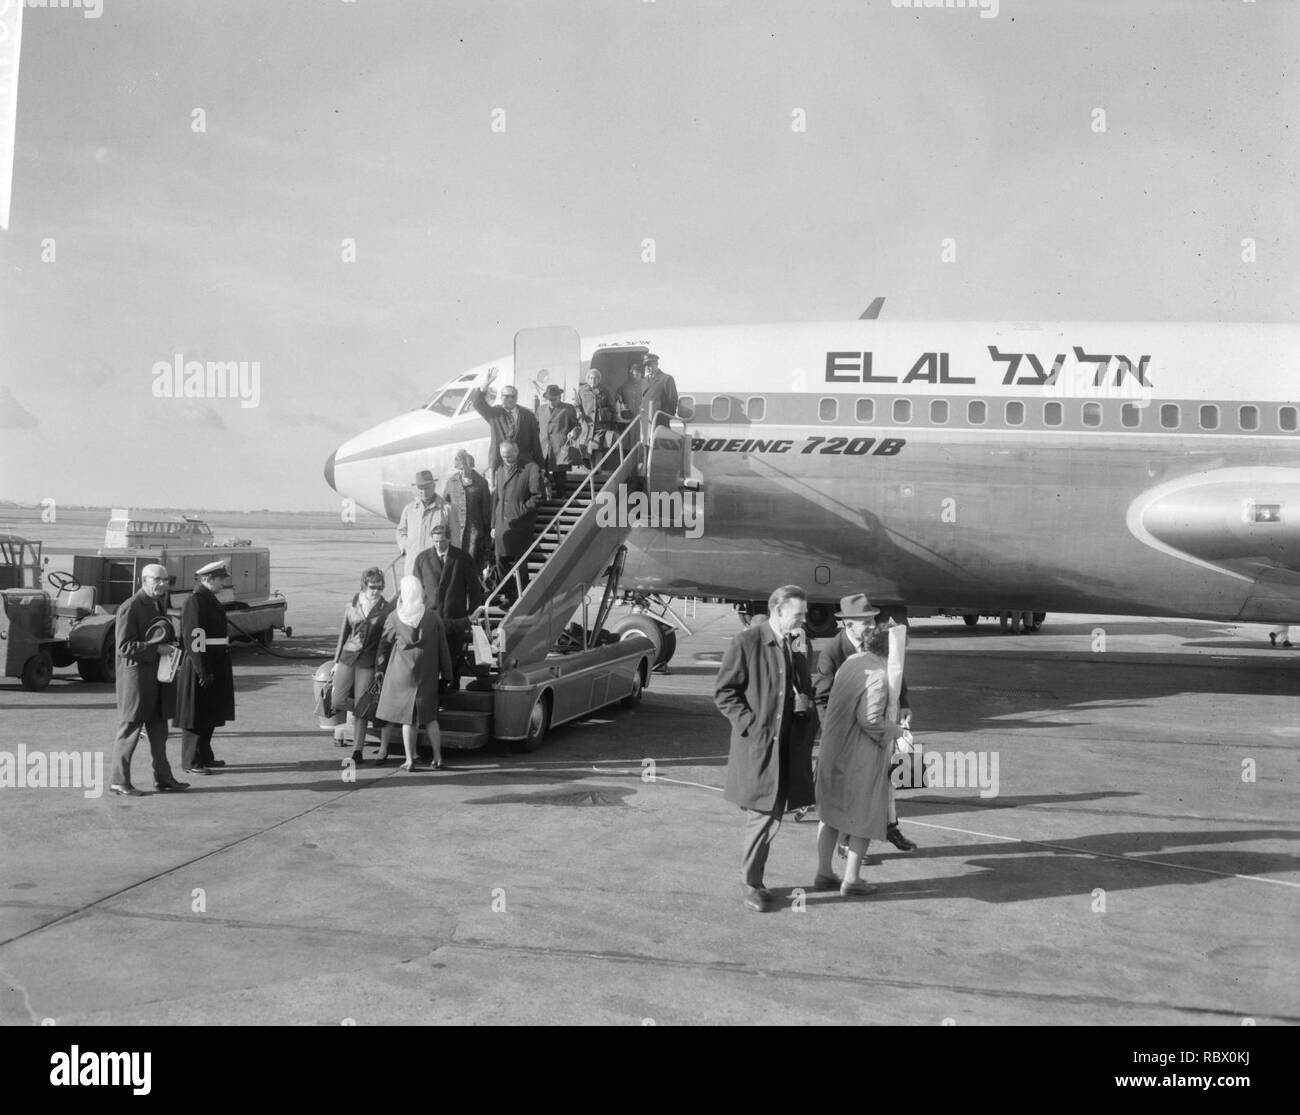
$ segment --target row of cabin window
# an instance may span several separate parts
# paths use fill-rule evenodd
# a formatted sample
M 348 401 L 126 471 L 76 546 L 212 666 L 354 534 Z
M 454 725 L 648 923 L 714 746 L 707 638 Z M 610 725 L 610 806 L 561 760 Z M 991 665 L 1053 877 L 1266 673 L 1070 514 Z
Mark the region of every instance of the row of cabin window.
M 1260 408 L 1252 403 L 1237 407 L 1237 427 L 1243 431 L 1259 430 Z M 1182 406 L 1166 402 L 1159 407 L 1159 423 L 1163 429 L 1179 429 L 1182 423 Z M 1127 428 L 1139 428 L 1142 423 L 1142 406 L 1127 401 L 1120 406 L 1120 424 Z M 1217 430 L 1220 425 L 1220 408 L 1216 403 L 1199 406 L 1199 427 L 1204 430 Z M 1300 415 L 1295 406 L 1280 406 L 1278 410 L 1278 426 L 1282 431 L 1295 432 L 1300 426 Z M 1020 426 L 1026 422 L 1026 407 L 1022 401 L 1013 400 L 1005 403 L 1004 416 L 1006 426 Z M 1100 427 L 1103 420 L 1102 403 L 1085 401 L 1081 408 L 1081 422 L 1086 427 Z M 1043 404 L 1043 423 L 1048 426 L 1061 426 L 1064 422 L 1064 403 L 1049 400 Z M 988 406 L 984 400 L 969 400 L 966 412 L 968 425 L 984 425 L 988 419 Z M 731 417 L 731 396 L 713 397 L 710 407 L 710 418 L 714 421 L 728 421 Z M 896 423 L 909 423 L 913 416 L 913 402 L 908 399 L 894 399 L 892 406 L 892 420 Z M 858 422 L 875 422 L 875 398 L 858 398 L 855 405 L 855 417 Z M 836 422 L 839 416 L 839 398 L 823 397 L 819 404 L 819 419 L 824 422 Z M 748 398 L 745 403 L 745 417 L 752 422 L 765 419 L 766 400 L 760 396 Z M 930 402 L 930 423 L 946 424 L 951 416 L 948 400 L 936 399 Z M 680 401 L 679 414 L 688 420 L 694 417 L 694 398 L 684 395 Z

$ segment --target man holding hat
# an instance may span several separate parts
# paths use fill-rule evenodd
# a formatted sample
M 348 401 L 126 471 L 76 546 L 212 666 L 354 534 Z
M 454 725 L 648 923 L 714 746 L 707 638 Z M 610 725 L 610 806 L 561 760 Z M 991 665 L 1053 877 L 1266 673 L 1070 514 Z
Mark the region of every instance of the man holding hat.
M 865 594 L 858 593 L 843 597 L 836 618 L 841 624 L 841 632 L 821 651 L 813 678 L 817 704 L 824 723 L 830 695 L 837 672 L 849 657 L 871 650 L 883 658 L 876 635 L 879 609 L 872 606 Z M 891 778 L 888 793 L 888 823 L 885 838 L 902 851 L 914 851 L 918 845 L 902 833 L 897 818 L 894 786 Z M 911 714 L 906 683 L 903 679 L 899 694 L 899 725 L 905 728 L 909 726 Z
M 181 627 L 181 646 L 184 657 L 177 676 L 175 724 L 182 729 L 182 765 L 187 773 L 210 774 L 210 768 L 226 766 L 212 753 L 211 740 L 215 728 L 235 718 L 233 675 L 230 659 L 226 613 L 216 594 L 231 583 L 225 561 L 217 560 L 202 566 L 196 573 L 197 584 L 182 608 Z
M 669 426 L 668 416 L 676 416 L 678 404 L 678 393 L 674 378 L 660 370 L 658 354 L 648 353 L 645 358 L 646 377 L 642 404 L 647 423 L 654 421 L 657 426 Z M 658 412 L 665 412 L 656 419 Z
M 570 445 L 577 438 L 580 422 L 574 406 L 562 401 L 562 390 L 558 384 L 549 384 L 543 393 L 543 399 L 538 411 L 538 419 L 542 437 L 543 455 L 542 465 L 549 480 L 557 491 L 562 491 L 564 478 L 569 466 L 566 458 Z
M 460 525 L 455 508 L 437 494 L 437 482 L 431 471 L 423 469 L 416 472 L 413 484 L 417 496 L 403 509 L 396 531 L 397 546 L 404 556 L 404 576 L 412 576 L 416 557 L 432 545 L 432 529 L 435 524 L 442 524 L 452 538 L 460 538 Z
M 131 760 L 142 730 L 148 735 L 155 787 L 159 792 L 185 790 L 189 785 L 175 779 L 166 755 L 167 721 L 175 706 L 172 685 L 158 682 L 159 645 L 175 643 L 175 636 L 168 619 L 165 601 L 170 579 L 164 566 L 149 563 L 142 571 L 142 587 L 119 607 L 116 617 L 116 694 L 120 722 L 114 746 L 110 791 L 122 796 L 140 796 L 130 777 Z

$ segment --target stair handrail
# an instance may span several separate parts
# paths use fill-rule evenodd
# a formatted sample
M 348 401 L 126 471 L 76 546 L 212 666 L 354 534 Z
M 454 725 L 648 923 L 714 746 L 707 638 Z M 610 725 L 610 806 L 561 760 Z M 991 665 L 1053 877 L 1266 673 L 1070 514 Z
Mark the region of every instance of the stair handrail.
M 653 416 L 646 435 L 647 450 L 646 475 L 647 480 L 654 476 L 652 470 L 656 441 L 654 435 L 655 430 L 661 427 L 672 429 L 672 422 L 680 422 L 682 436 L 688 439 L 690 435 L 686 420 L 673 413 L 658 409 Z M 662 423 L 659 422 L 660 416 L 668 420 Z
M 499 621 L 504 626 L 523 594 L 522 573 L 534 551 L 553 531 L 557 544 L 563 541 L 559 531 L 559 524 L 563 516 L 578 499 L 586 486 L 591 488 L 590 498 L 594 501 L 596 493 L 595 478 L 602 470 L 609 459 L 617 454 L 616 467 L 624 461 L 631 450 L 644 444 L 641 438 L 641 426 L 645 419 L 637 414 L 590 471 L 522 555 L 470 617 L 471 623 L 489 620 L 488 612 L 494 601 L 501 595 L 507 584 L 513 581 L 515 589 L 515 600 Z

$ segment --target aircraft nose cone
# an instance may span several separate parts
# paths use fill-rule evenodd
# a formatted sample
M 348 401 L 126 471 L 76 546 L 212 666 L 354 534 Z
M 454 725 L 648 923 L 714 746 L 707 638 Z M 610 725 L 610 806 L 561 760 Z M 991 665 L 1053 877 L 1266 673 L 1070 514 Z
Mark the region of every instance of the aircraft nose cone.
M 337 490 L 335 486 L 335 463 L 337 450 L 330 454 L 324 466 L 324 476 L 328 485 L 333 489 Z

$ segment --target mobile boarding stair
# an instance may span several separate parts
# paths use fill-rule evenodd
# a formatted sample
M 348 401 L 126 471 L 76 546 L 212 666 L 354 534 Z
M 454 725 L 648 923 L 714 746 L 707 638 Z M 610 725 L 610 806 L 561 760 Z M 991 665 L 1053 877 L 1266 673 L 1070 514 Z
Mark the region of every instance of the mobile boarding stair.
M 540 509 L 531 546 L 470 618 L 475 658 L 485 672 L 464 689 L 446 694 L 438 719 L 444 749 L 474 749 L 500 738 L 530 752 L 540 745 L 548 729 L 620 700 L 629 708 L 638 702 L 655 663 L 655 649 L 640 633 L 617 641 L 601 633 L 618 592 L 630 529 L 617 511 L 630 492 L 681 491 L 689 471 L 689 437 L 682 421 L 660 413 L 652 424 L 638 415 L 588 475 L 569 482 Z M 581 622 L 572 622 L 581 609 Z

